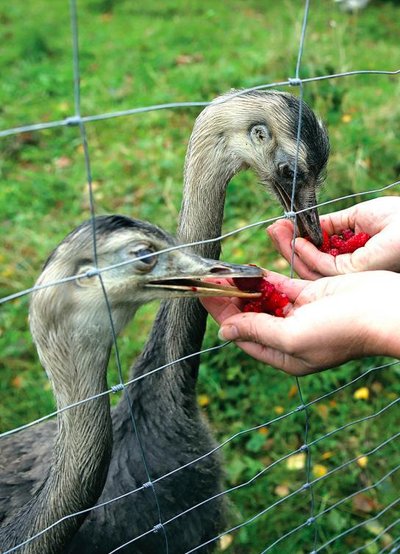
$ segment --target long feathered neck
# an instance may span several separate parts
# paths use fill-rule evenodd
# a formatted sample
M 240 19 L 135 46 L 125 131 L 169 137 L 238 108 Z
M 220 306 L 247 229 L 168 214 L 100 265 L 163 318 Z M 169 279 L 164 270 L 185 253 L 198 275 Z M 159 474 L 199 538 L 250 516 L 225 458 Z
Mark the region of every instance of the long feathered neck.
M 14 546 L 34 535 L 61 518 L 94 505 L 104 485 L 110 458 L 112 441 L 110 411 L 108 395 L 61 412 L 58 417 L 58 430 L 48 477 L 35 495 L 0 533 L 1 550 Z M 96 338 L 96 330 L 92 329 L 82 334 L 73 329 L 69 330 L 64 328 L 47 330 L 41 327 L 37 345 L 41 360 L 50 376 L 57 403 L 57 409 L 61 410 L 72 404 L 106 390 L 106 371 L 111 347 Z M 33 554 L 60 553 L 79 527 L 83 518 L 68 518 L 18 551 Z
M 197 121 L 189 145 L 185 162 L 183 197 L 177 234 L 180 242 L 192 242 L 215 238 L 221 234 L 225 200 L 226 188 L 229 181 L 240 168 L 240 164 L 230 153 L 226 143 L 226 137 L 217 128 L 207 125 L 208 119 L 200 116 Z M 207 257 L 218 258 L 220 253 L 220 242 L 214 242 L 201 245 L 196 245 L 192 248 L 199 254 Z
M 240 162 L 231 155 L 227 146 L 220 126 L 213 126 L 206 111 L 197 120 L 189 145 L 185 163 L 183 199 L 177 235 L 180 242 L 189 243 L 217 237 L 221 234 L 227 183 L 241 167 Z M 131 369 L 131 378 L 137 377 L 158 367 L 200 350 L 205 330 L 206 314 L 200 303 L 195 299 L 182 299 L 164 302 L 159 311 L 143 353 Z M 187 401 L 193 410 L 194 387 L 197 377 L 199 359 L 197 356 L 176 364 L 140 381 L 130 389 L 133 402 L 138 402 L 146 412 L 148 407 L 152 410 L 155 389 L 164 391 L 157 398 L 158 406 L 164 401 L 169 405 L 184 407 Z M 218 259 L 220 254 L 220 241 L 193 246 L 192 250 L 203 256 Z

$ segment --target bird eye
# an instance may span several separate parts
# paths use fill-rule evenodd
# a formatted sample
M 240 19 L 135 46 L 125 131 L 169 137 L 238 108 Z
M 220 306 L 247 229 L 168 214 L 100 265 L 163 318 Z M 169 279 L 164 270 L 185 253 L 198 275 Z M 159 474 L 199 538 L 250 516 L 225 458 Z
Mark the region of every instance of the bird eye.
M 257 124 L 250 127 L 249 133 L 251 141 L 256 144 L 264 143 L 270 139 L 270 134 L 266 125 L 262 124 Z
M 135 247 L 131 247 L 128 252 L 129 256 L 137 259 L 137 268 L 144 271 L 148 271 L 153 268 L 157 261 L 157 256 L 152 255 L 155 251 L 150 245 L 143 244 L 139 245 L 135 245 Z
M 87 286 L 91 286 L 93 282 L 93 278 L 96 273 L 96 269 L 93 262 L 89 259 L 80 261 L 77 265 L 75 269 L 74 274 L 79 275 L 84 275 L 76 280 L 76 284 L 83 287 Z

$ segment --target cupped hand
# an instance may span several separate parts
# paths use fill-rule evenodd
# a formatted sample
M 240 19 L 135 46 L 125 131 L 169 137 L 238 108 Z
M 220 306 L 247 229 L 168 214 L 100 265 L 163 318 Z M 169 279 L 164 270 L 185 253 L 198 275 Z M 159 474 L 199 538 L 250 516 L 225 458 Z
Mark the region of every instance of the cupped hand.
M 371 355 L 385 355 L 400 357 L 400 338 L 398 332 L 400 325 L 400 275 L 384 271 L 374 271 L 333 277 L 310 281 L 289 278 L 272 272 L 266 272 L 266 278 L 289 297 L 292 306 L 286 318 L 279 318 L 262 313 L 242 313 L 240 309 L 243 300 L 228 298 L 202 298 L 203 305 L 221 326 L 220 339 L 234 341 L 244 352 L 257 359 L 291 374 L 304 375 L 339 365 L 349 360 Z
M 358 233 L 362 232 L 370 234 L 371 238 L 364 247 L 360 248 L 351 254 L 344 254 L 336 256 L 320 252 L 312 243 L 302 238 L 297 238 L 294 243 L 294 252 L 292 256 L 293 230 L 293 224 L 287 220 L 279 220 L 268 228 L 268 233 L 278 250 L 290 264 L 293 258 L 293 269 L 301 278 L 313 280 L 326 276 L 332 276 L 370 270 L 388 270 L 400 273 L 400 197 L 382 197 L 377 199 L 364 202 L 347 209 L 321 216 L 321 225 L 329 235 L 341 233 L 344 229 L 349 228 Z

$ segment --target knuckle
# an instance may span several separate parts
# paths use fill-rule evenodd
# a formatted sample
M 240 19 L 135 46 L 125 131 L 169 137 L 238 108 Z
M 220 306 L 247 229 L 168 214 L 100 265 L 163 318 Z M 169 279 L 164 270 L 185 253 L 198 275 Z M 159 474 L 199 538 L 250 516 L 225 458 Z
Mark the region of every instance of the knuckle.
M 300 347 L 300 343 L 298 334 L 295 330 L 290 333 L 286 333 L 283 339 L 283 345 L 285 353 L 291 357 L 295 358 L 299 357 L 301 351 Z
M 242 323 L 240 326 L 240 334 L 243 339 L 262 344 L 264 343 L 262 336 L 262 322 L 260 317 L 264 314 L 256 313 L 258 314 L 246 314 L 242 319 Z
M 262 343 L 262 339 L 260 331 L 261 327 L 262 327 L 261 324 L 259 315 L 262 315 L 260 314 L 256 314 L 255 316 L 248 320 L 248 338 L 255 342 L 263 344 Z

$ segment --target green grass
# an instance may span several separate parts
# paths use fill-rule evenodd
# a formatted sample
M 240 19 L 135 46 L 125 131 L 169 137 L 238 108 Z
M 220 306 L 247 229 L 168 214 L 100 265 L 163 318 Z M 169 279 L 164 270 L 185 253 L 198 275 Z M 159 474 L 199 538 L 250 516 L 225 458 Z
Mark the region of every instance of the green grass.
M 143 6 L 127 0 L 83 0 L 79 3 L 82 114 L 89 115 L 170 101 L 209 100 L 228 89 L 284 80 L 294 75 L 303 9 L 303 1 L 234 0 L 230 2 L 150 0 Z M 77 224 L 89 216 L 87 187 L 80 137 L 77 128 L 59 128 L 1 139 L 0 177 L 0 292 L 1 296 L 32 286 L 49 251 Z M 198 108 L 161 111 L 87 124 L 97 213 L 116 212 L 151 220 L 173 232 L 180 204 L 183 160 L 188 139 Z M 375 75 L 331 80 L 305 85 L 305 98 L 327 123 L 333 147 L 327 182 L 319 197 L 324 200 L 385 186 L 399 178 L 400 122 L 400 78 Z M 63 118 L 74 113 L 71 44 L 68 2 L 52 4 L 44 0 L 18 1 L 0 6 L 0 64 L 2 80 L 0 91 L 0 129 Z M 377 1 L 358 15 L 343 14 L 332 0 L 312 2 L 301 73 L 304 77 L 357 69 L 396 69 L 400 67 L 398 40 L 399 3 Z M 266 422 L 300 404 L 292 378 L 257 363 L 230 346 L 219 353 L 202 357 L 198 394 L 219 441 L 243 429 Z M 53 407 L 52 394 L 31 342 L 27 321 L 27 297 L 2 306 L 0 314 L 1 360 L 1 430 L 8 429 L 48 413 Z M 261 430 L 241 436 L 224 448 L 227 486 L 239 484 L 303 444 L 305 413 L 299 412 Z M 398 366 L 375 373 L 310 408 L 310 440 L 384 407 L 400 392 Z M 371 421 L 340 431 L 312 447 L 311 471 L 332 468 L 370 449 L 399 429 L 398 411 L 394 408 Z M 239 531 L 226 551 L 235 554 L 256 553 L 309 517 L 309 493 L 303 491 Z M 230 495 L 233 504 L 232 525 L 249 518 L 305 483 L 305 469 L 290 469 L 284 460 L 251 484 Z M 375 481 L 397 464 L 400 448 L 393 443 L 370 457 L 364 469 L 355 463 L 314 487 L 316 512 Z M 400 484 L 398 475 L 356 501 L 349 501 L 322 518 L 318 526 L 318 544 L 375 514 L 395 498 Z M 229 187 L 224 230 L 280 214 L 279 206 L 267 199 L 251 173 L 237 176 Z M 223 259 L 239 262 L 255 262 L 270 268 L 286 271 L 261 228 L 229 238 L 223 245 Z M 375 359 L 351 362 L 341 368 L 301 380 L 306 402 L 322 395 L 383 361 Z M 157 306 L 142 308 L 134 325 L 118 340 L 125 371 L 143 346 Z M 335 543 L 327 552 L 347 552 L 374 539 L 381 528 L 369 525 Z M 304 553 L 312 551 L 312 528 L 306 528 L 278 545 L 273 552 Z M 396 534 L 396 527 L 364 552 L 375 554 Z M 371 393 L 369 400 L 354 400 L 353 393 L 360 386 L 368 386 Z M 205 346 L 217 345 L 216 326 L 210 322 Z M 378 520 L 383 528 L 395 519 L 395 509 Z M 360 200 L 362 196 L 335 204 L 333 210 Z M 111 361 L 110 384 L 117 381 L 115 367 Z

